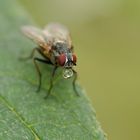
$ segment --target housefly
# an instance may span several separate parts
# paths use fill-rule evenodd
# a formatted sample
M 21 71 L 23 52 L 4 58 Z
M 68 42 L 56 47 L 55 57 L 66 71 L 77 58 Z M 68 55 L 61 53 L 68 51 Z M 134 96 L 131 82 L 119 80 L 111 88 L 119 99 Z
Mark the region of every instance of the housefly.
M 41 86 L 41 79 L 42 75 L 37 62 L 39 62 L 52 65 L 53 66 L 52 75 L 50 81 L 50 87 L 49 87 L 47 95 L 44 97 L 46 98 L 49 96 L 53 87 L 53 81 L 55 73 L 58 67 L 62 67 L 63 69 L 63 78 L 67 79 L 73 76 L 74 74 L 73 84 L 73 88 L 76 94 L 78 95 L 77 91 L 76 90 L 75 82 L 77 78 L 77 73 L 73 68 L 73 66 L 76 66 L 77 58 L 73 51 L 73 47 L 68 29 L 64 26 L 60 24 L 56 23 L 53 23 L 49 24 L 42 30 L 36 27 L 32 26 L 24 26 L 22 27 L 22 31 L 26 37 L 27 36 L 30 39 L 34 41 L 37 45 L 39 47 L 34 48 L 29 58 L 33 58 L 33 61 L 35 65 L 37 72 L 39 76 L 39 80 L 38 91 L 40 90 Z M 34 55 L 36 51 L 44 58 L 42 59 L 34 56 Z

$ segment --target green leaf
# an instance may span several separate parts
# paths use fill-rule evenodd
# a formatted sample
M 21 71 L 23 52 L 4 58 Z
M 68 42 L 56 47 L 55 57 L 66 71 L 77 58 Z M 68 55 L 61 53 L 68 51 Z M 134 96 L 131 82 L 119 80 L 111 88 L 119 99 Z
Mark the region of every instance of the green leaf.
M 18 3 L 14 0 L 11 1 L 7 0 L 0 0 L 0 140 L 33 140 L 31 139 L 40 140 L 105 140 L 106 138 L 97 120 L 96 119 L 96 115 L 94 110 L 91 106 L 82 88 L 77 85 L 78 92 L 80 93 L 80 97 L 77 97 L 74 92 L 72 86 L 72 80 L 66 80 L 62 78 L 61 73 L 61 69 L 59 69 L 55 77 L 54 87 L 51 94 L 47 100 L 43 98 L 46 94 L 49 84 L 50 77 L 51 75 L 52 67 L 47 65 L 40 65 L 43 76 L 43 84 L 40 92 L 36 93 L 38 82 L 38 78 L 32 61 L 20 61 L 19 58 L 23 56 L 28 56 L 35 45 L 21 34 L 20 29 L 21 26 L 27 24 L 33 24 L 30 19 L 28 15 Z

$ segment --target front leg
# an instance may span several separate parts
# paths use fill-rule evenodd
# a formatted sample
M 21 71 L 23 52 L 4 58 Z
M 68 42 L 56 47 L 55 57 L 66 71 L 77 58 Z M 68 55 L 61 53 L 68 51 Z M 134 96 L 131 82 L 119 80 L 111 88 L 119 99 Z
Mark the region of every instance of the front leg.
M 42 76 L 41 72 L 37 63 L 37 61 L 43 63 L 47 64 L 51 64 L 52 66 L 52 63 L 50 61 L 41 59 L 36 57 L 33 59 L 33 63 L 34 62 L 39 78 L 39 83 L 38 87 L 37 92 L 39 92 L 41 87 L 42 81 Z
M 71 84 L 73 84 L 73 88 L 77 96 L 79 96 L 79 94 L 76 88 L 76 81 L 78 76 L 77 72 L 73 69 L 72 68 L 74 75 L 73 83 Z
M 55 74 L 56 71 L 58 67 L 56 66 L 54 66 L 52 73 L 52 75 L 50 81 L 50 85 L 47 95 L 43 98 L 47 99 L 50 94 L 53 87 L 53 81 Z

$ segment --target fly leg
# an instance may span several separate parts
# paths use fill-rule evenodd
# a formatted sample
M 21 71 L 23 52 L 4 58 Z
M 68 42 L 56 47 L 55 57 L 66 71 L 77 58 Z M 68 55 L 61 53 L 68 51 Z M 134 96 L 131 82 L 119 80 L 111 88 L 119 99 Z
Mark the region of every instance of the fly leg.
M 37 90 L 37 92 L 39 92 L 41 87 L 42 80 L 40 79 L 42 79 L 42 75 L 40 71 L 39 67 L 37 63 L 37 61 L 40 62 L 47 64 L 49 64 L 53 65 L 51 61 L 46 57 L 45 56 L 41 51 L 40 48 L 37 47 L 33 49 L 30 55 L 31 56 L 29 56 L 25 58 L 20 58 L 20 60 L 25 60 L 32 59 L 33 57 L 33 61 L 37 71 L 39 78 L 39 84 Z M 34 58 L 35 51 L 36 51 L 41 54 L 41 57 L 42 55 L 45 59 L 45 60 L 35 57 Z
M 79 96 L 79 94 L 76 88 L 76 81 L 78 76 L 76 71 L 72 69 L 74 73 L 74 77 L 73 81 L 72 85 L 73 83 L 73 88 L 77 96 Z
M 53 87 L 53 81 L 54 77 L 57 67 L 58 66 L 54 66 L 52 73 L 52 75 L 50 81 L 50 85 L 47 95 L 43 98 L 47 99 L 50 94 Z
M 33 60 L 34 63 L 39 77 L 39 86 L 38 84 L 37 92 L 39 92 L 41 87 L 42 81 L 42 76 L 41 72 L 37 63 L 37 61 L 43 63 L 47 64 L 51 64 L 52 66 L 52 64 L 49 60 L 45 60 L 35 57 Z

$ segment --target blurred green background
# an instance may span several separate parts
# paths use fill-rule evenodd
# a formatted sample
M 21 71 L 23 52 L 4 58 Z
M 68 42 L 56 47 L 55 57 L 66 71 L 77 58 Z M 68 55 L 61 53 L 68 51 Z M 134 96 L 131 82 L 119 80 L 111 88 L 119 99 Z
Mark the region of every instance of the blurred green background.
M 65 24 L 70 29 L 76 54 L 78 55 L 78 63 L 76 69 L 79 74 L 79 81 L 86 90 L 97 112 L 97 116 L 104 130 L 108 134 L 108 139 L 113 140 L 136 140 L 140 139 L 140 109 L 139 111 L 140 103 L 140 0 L 69 0 L 25 0 L 19 0 L 19 1 L 29 13 L 33 18 L 36 23 L 42 27 L 47 23 L 56 21 Z

